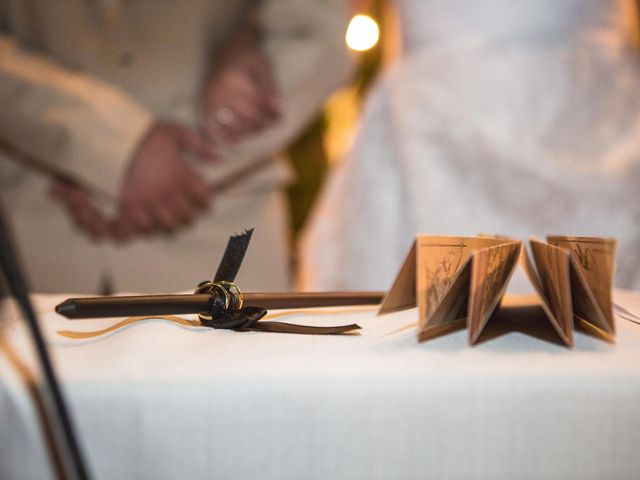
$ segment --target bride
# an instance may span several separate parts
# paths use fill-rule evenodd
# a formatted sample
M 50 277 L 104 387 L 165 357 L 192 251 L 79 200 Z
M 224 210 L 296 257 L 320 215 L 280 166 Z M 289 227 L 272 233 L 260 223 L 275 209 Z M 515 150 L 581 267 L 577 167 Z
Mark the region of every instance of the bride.
M 388 289 L 416 233 L 473 235 L 488 232 L 524 239 L 549 233 L 576 235 L 612 236 L 618 238 L 617 286 L 640 289 L 640 55 L 637 48 L 635 0 L 396 0 L 403 27 L 404 52 L 401 59 L 385 73 L 369 97 L 353 149 L 328 184 L 302 241 L 303 288 L 312 289 Z

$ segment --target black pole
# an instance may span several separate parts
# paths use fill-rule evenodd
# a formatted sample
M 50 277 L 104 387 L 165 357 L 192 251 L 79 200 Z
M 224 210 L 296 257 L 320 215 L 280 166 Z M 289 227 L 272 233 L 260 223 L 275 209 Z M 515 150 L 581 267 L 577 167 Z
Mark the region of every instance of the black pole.
M 68 454 L 62 456 L 68 478 L 76 478 L 80 480 L 89 480 L 89 476 L 83 460 L 81 449 L 73 429 L 70 416 L 52 364 L 50 360 L 36 316 L 28 295 L 28 288 L 20 269 L 15 251 L 12 245 L 7 225 L 0 209 L 0 263 L 5 276 L 8 289 L 17 301 L 27 322 L 32 339 L 35 345 L 40 366 L 44 375 L 45 384 L 52 398 L 58 423 L 55 418 L 51 419 L 50 425 L 59 424 L 62 431 L 61 439 L 65 442 Z

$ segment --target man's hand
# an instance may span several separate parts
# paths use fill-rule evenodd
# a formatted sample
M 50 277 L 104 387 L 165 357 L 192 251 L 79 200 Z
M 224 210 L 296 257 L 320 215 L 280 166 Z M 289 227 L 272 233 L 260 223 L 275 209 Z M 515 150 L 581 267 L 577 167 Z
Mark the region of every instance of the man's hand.
M 209 191 L 202 179 L 193 171 L 184 158 L 184 152 L 191 151 L 204 159 L 214 159 L 214 155 L 207 140 L 201 135 L 180 125 L 167 123 L 155 123 L 140 144 L 130 164 L 123 183 L 119 218 L 114 222 L 112 231 L 116 239 L 125 240 L 133 235 L 161 231 L 170 232 L 190 222 L 198 211 L 208 206 L 209 200 Z
M 216 143 L 229 144 L 239 141 L 249 134 L 257 132 L 268 126 L 280 116 L 278 95 L 269 61 L 265 54 L 255 45 L 248 46 L 243 44 L 242 46 L 232 46 L 213 72 L 205 87 L 203 95 L 203 127 L 207 136 Z
M 54 180 L 51 186 L 50 193 L 53 197 L 58 200 L 66 207 L 67 211 L 77 227 L 89 234 L 92 238 L 97 239 L 101 238 L 108 234 L 109 228 L 109 224 L 107 220 L 95 206 L 91 200 L 89 193 L 82 187 L 75 183 L 65 180 Z

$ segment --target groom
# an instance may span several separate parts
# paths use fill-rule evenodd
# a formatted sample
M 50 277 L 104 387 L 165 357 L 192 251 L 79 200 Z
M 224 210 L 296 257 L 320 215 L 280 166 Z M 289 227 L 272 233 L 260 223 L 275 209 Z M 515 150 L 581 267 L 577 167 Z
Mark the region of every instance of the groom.
M 288 286 L 287 217 L 281 190 L 289 176 L 287 165 L 275 157 L 315 113 L 329 93 L 346 79 L 351 66 L 341 38 L 347 16 L 337 1 L 275 0 L 261 2 L 255 10 L 245 1 L 180 2 L 90 1 L 0 0 L 0 22 L 7 34 L 0 36 L 0 138 L 14 149 L 63 171 L 65 180 L 53 182 L 54 202 L 47 201 L 50 180 L 3 161 L 0 181 L 36 289 L 48 291 L 68 290 L 94 292 L 105 277 L 119 290 L 183 290 L 210 274 L 210 251 L 221 251 L 230 232 L 256 226 L 253 252 L 243 269 L 249 288 L 280 289 Z M 108 214 L 98 203 L 97 191 L 117 199 Z M 235 183 L 217 195 L 214 186 L 231 177 Z

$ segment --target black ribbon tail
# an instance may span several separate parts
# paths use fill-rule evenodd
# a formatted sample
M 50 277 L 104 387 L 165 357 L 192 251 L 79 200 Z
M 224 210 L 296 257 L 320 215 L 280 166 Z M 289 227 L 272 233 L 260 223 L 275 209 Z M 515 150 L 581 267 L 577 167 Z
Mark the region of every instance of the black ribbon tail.
M 238 331 L 257 331 L 279 333 L 307 334 L 324 335 L 333 335 L 351 332 L 362 328 L 356 324 L 336 326 L 308 326 L 275 321 L 260 321 L 267 313 L 266 309 L 259 307 L 246 307 L 237 311 L 218 315 L 210 320 L 201 317 L 200 319 L 203 325 L 216 329 L 228 329 Z
M 230 237 L 224 253 L 214 277 L 213 283 L 222 281 L 233 282 L 235 279 L 241 266 L 252 236 L 254 229 L 252 228 L 239 235 L 234 235 Z
M 247 330 L 280 333 L 306 334 L 317 335 L 333 335 L 351 332 L 361 329 L 359 325 L 355 324 L 336 326 L 311 326 L 272 321 L 267 321 L 263 322 L 258 322 L 251 327 L 245 329 Z

